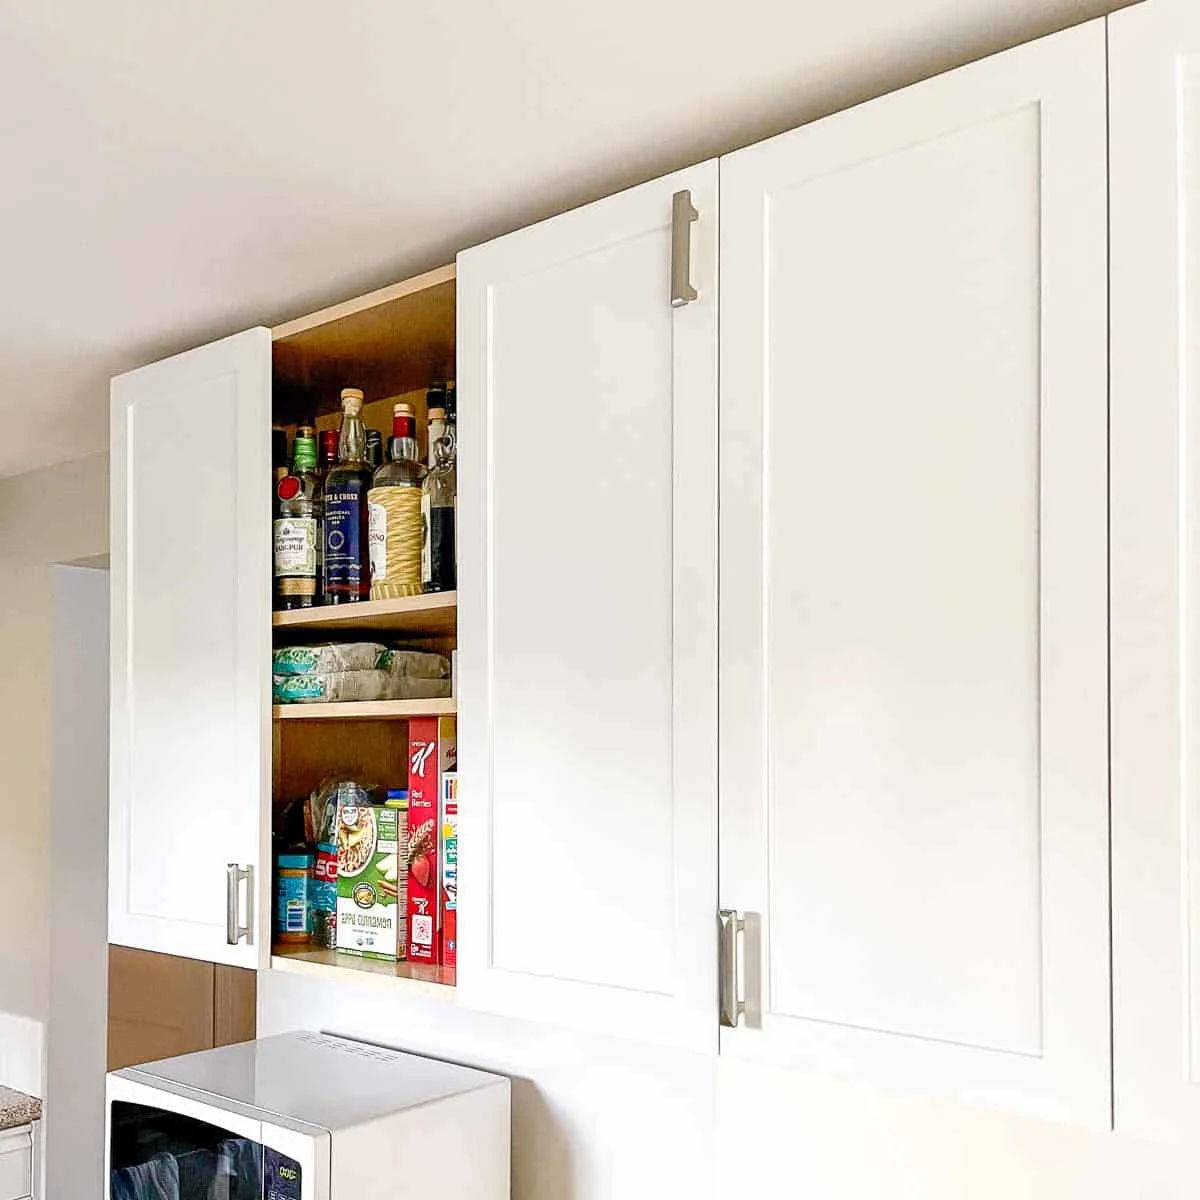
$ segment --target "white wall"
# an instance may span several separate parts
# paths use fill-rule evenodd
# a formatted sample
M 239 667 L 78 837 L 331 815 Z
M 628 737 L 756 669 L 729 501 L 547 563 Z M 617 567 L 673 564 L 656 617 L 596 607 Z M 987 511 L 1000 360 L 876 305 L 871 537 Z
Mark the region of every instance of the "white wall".
M 51 932 L 46 1047 L 45 1200 L 74 1200 L 103 1194 L 104 1128 L 104 1080 L 107 1063 L 107 868 L 109 572 L 105 569 L 60 566 L 53 568 L 53 792 L 48 901 Z
M 1200 1191 L 1200 1148 L 1175 1148 L 835 1082 L 605 1039 L 575 1036 L 552 1028 L 473 1013 L 433 1001 L 399 999 L 376 990 L 267 972 L 259 976 L 259 1036 L 297 1028 L 319 1029 L 499 1071 L 514 1077 L 513 1200 L 700 1200 L 768 1196 L 834 1200 L 1181 1200 Z
M 45 907 L 33 903 L 45 895 L 50 875 L 52 748 L 52 603 L 51 564 L 91 557 L 107 552 L 107 455 L 98 455 L 48 469 L 0 480 L 0 782 L 0 827 L 4 832 L 4 868 L 0 873 L 0 913 L 5 913 L 4 932 L 0 939 L 0 1080 L 42 1094 L 42 1073 L 29 1070 L 30 1047 L 47 1018 L 50 932 Z M 42 913 L 39 920 L 17 919 L 22 913 Z

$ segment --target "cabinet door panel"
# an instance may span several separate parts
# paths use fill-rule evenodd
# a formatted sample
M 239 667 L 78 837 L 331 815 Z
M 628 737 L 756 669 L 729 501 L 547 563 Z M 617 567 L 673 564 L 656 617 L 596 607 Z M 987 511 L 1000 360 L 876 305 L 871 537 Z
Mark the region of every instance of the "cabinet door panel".
M 460 660 L 463 883 L 459 983 L 464 999 L 500 1011 L 689 1045 L 715 1045 L 713 910 L 715 902 L 716 166 L 709 164 L 598 203 L 460 256 L 459 268 L 459 381 L 461 437 Z M 672 194 L 686 187 L 702 215 L 692 229 L 692 273 L 701 298 L 677 310 L 669 305 Z
M 1110 17 L 1110 87 L 1112 200 L 1112 609 L 1114 1073 L 1115 1122 L 1118 1130 L 1143 1136 L 1194 1138 L 1200 1130 L 1200 908 L 1196 883 L 1200 870 L 1200 650 L 1196 638 L 1200 560 L 1196 536 L 1200 471 L 1200 317 L 1195 309 L 1200 289 L 1200 14 L 1193 3 L 1154 2 Z
M 262 851 L 269 739 L 270 521 L 270 334 L 261 328 L 114 379 L 112 390 L 112 689 L 110 835 L 110 937 L 116 944 L 245 966 L 258 965 L 261 938 L 230 947 L 226 932 L 226 865 L 254 866 L 259 890 L 248 899 L 260 919 L 268 862 Z
M 1107 1121 L 1106 489 L 1104 31 L 1100 22 L 944 76 L 722 160 L 722 522 L 721 526 L 722 904 L 760 914 L 762 1027 L 722 1030 L 723 1050 L 938 1090 L 1059 1117 Z

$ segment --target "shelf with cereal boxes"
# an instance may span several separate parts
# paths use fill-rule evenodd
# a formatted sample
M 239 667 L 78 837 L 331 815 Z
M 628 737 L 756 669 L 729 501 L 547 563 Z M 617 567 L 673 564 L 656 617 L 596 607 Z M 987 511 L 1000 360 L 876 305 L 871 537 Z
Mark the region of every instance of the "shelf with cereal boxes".
M 318 740 L 285 726 L 277 749 L 276 800 L 330 787 L 328 774 L 348 776 L 337 799 L 313 806 L 326 809 L 328 828 L 312 838 L 334 838 L 323 857 L 319 843 L 314 857 L 337 881 L 331 884 L 337 907 L 323 915 L 331 927 L 323 940 L 315 931 L 323 925 L 314 911 L 312 942 L 275 942 L 270 968 L 287 973 L 391 989 L 409 995 L 456 1003 L 457 793 L 456 719 L 435 709 L 434 713 L 408 714 L 405 720 L 357 720 L 332 733 L 342 722 L 320 722 Z

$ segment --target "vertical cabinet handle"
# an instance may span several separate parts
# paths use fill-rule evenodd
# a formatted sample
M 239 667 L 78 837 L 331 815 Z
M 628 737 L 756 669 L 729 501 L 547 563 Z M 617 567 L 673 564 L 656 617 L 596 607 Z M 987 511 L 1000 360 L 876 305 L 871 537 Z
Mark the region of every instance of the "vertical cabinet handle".
M 252 944 L 251 923 L 251 915 L 253 900 L 253 866 L 242 867 L 231 862 L 227 867 L 227 944 L 237 945 L 244 940 L 247 945 Z M 246 919 L 244 924 L 241 919 L 241 885 L 245 882 L 246 904 Z
M 691 257 L 691 224 L 698 219 L 698 212 L 693 205 L 690 190 L 681 190 L 673 194 L 671 254 L 671 307 L 682 307 L 698 298 L 698 294 L 690 281 Z
M 741 1025 L 755 1029 L 762 1029 L 762 1002 L 761 919 L 758 913 L 722 909 L 718 911 L 719 1022 L 722 1027 L 735 1028 Z
M 732 910 L 723 909 L 718 912 L 719 1009 L 720 1024 L 725 1027 L 735 1028 L 744 1012 L 744 1004 L 739 998 L 738 975 L 738 935 L 745 929 L 744 921 L 738 913 Z

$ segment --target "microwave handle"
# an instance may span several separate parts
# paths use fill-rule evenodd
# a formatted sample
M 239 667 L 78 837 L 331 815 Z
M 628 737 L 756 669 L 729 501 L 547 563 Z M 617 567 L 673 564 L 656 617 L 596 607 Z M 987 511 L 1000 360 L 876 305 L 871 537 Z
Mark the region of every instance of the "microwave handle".
M 245 940 L 246 944 L 252 944 L 249 910 L 252 904 L 254 866 L 243 867 L 231 862 L 227 867 L 226 889 L 227 911 L 227 944 L 234 946 Z M 247 916 L 245 925 L 241 920 L 241 884 L 244 880 L 246 886 Z

